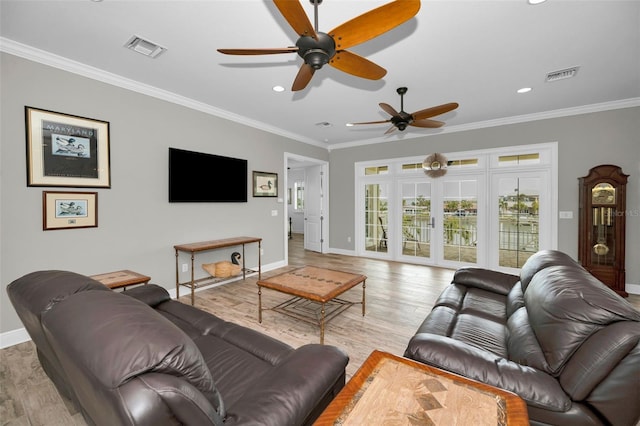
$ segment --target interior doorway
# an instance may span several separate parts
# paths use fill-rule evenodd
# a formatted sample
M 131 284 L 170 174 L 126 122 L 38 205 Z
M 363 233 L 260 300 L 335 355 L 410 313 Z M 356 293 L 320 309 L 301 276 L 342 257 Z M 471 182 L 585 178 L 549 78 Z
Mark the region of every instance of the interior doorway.
M 295 154 L 285 153 L 285 184 L 287 200 L 285 219 L 285 259 L 289 257 L 288 248 L 289 233 L 302 237 L 304 241 L 303 245 L 304 249 L 326 254 L 328 247 L 329 224 L 328 215 L 328 162 L 312 158 L 300 156 Z

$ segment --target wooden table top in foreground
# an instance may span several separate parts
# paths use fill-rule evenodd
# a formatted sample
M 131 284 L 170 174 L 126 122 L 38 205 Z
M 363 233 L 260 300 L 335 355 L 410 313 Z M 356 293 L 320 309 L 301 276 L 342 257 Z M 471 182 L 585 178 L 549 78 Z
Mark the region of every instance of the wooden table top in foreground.
M 374 351 L 346 385 L 315 422 L 315 426 L 340 425 L 350 426 L 391 424 L 395 426 L 406 425 L 483 425 L 500 426 L 529 425 L 528 415 L 525 402 L 515 394 L 404 358 L 380 351 Z
M 328 269 L 309 266 L 305 266 L 288 272 L 257 281 L 258 287 L 263 287 L 282 292 L 288 294 L 301 297 L 318 302 L 325 303 L 366 280 L 367 276 Z

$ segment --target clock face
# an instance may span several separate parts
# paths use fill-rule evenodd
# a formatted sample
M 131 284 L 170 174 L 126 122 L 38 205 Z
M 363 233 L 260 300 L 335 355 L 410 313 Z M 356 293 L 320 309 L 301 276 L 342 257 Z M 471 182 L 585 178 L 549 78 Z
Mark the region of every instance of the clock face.
M 592 190 L 592 204 L 606 204 L 608 205 L 615 204 L 615 188 L 611 185 L 607 183 L 600 183 L 595 186 Z

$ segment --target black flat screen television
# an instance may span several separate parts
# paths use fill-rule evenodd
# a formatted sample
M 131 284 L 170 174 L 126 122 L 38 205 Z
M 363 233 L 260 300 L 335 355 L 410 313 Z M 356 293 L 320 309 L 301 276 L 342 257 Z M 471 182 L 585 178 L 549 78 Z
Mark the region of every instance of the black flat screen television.
M 173 203 L 180 202 L 247 202 L 247 190 L 248 175 L 247 160 L 173 148 L 169 148 L 169 202 Z

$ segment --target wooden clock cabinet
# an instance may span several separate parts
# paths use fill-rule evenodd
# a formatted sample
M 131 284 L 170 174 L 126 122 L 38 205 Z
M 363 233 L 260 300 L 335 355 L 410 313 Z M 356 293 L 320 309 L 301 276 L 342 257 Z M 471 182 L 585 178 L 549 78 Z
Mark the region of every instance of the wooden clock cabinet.
M 625 227 L 626 205 L 626 187 L 628 176 L 622 172 L 620 167 L 613 165 L 601 165 L 591 168 L 588 175 L 579 178 L 579 259 L 582 265 L 593 275 L 622 296 L 627 297 L 625 289 Z

